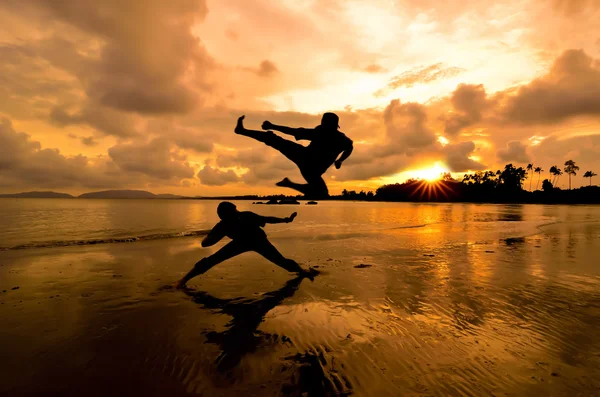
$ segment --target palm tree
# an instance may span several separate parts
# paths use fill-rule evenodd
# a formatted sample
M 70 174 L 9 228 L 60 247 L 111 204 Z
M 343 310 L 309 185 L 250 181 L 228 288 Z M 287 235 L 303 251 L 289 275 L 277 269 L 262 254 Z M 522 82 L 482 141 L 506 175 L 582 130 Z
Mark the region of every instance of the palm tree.
M 551 166 L 549 171 L 552 176 L 553 174 L 553 178 L 551 180 L 554 186 L 555 180 L 559 170 L 557 166 Z
M 589 186 L 591 186 L 591 183 L 592 177 L 598 175 L 592 171 L 586 171 L 584 175 L 584 178 L 590 178 L 590 181 Z
M 540 167 L 536 167 L 534 172 L 538 174 L 538 181 L 536 185 L 536 190 L 538 190 L 538 188 L 541 176 L 541 172 L 543 172 L 543 169 Z
M 571 190 L 571 175 L 576 175 L 576 171 L 580 169 L 575 163 L 573 160 L 570 160 L 566 161 L 564 165 L 565 165 L 564 171 L 569 175 L 569 190 Z
M 556 170 L 555 176 L 556 174 L 556 180 L 554 184 L 552 185 L 557 186 L 559 180 L 561 175 L 563 175 L 562 169 L 561 171 L 558 167 Z
M 526 169 L 532 176 L 533 172 L 533 164 L 531 163 L 529 163 L 526 168 Z M 531 192 L 531 187 L 532 177 L 530 180 L 530 190 Z

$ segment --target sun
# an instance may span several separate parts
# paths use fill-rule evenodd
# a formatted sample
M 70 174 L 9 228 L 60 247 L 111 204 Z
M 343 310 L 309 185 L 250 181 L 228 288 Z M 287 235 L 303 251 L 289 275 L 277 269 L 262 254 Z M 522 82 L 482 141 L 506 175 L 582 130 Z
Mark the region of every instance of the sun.
M 443 174 L 450 171 L 445 165 L 438 162 L 436 162 L 432 167 L 423 169 L 414 170 L 412 173 L 418 178 L 431 182 L 435 181 L 440 180 Z

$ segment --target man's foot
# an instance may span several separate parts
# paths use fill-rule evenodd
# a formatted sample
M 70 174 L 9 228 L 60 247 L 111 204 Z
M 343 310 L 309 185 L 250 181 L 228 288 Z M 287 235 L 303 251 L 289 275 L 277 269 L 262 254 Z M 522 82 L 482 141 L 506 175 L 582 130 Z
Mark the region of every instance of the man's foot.
M 277 186 L 284 187 L 289 187 L 292 182 L 286 177 L 284 179 L 279 182 L 278 181 L 275 185 Z
M 242 116 L 238 118 L 237 124 L 234 130 L 234 131 L 236 134 L 240 134 L 244 132 L 245 130 L 245 128 L 243 124 L 243 121 L 245 117 L 245 115 L 242 115 Z
M 184 280 L 180 280 L 173 284 L 174 288 L 179 289 L 183 289 L 187 288 L 186 283 Z
M 314 277 L 320 273 L 319 271 L 311 267 L 310 266 L 309 270 L 304 270 L 298 273 L 299 276 L 303 277 L 308 278 L 312 281 L 314 281 Z

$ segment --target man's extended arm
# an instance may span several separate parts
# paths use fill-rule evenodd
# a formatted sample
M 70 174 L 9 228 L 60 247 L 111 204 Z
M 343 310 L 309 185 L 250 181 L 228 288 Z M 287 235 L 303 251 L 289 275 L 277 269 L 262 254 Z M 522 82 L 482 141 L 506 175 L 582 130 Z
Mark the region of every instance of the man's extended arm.
M 314 129 L 302 128 L 295 128 L 284 126 L 276 125 L 268 121 L 264 121 L 262 125 L 263 130 L 275 130 L 283 133 L 288 135 L 295 136 L 296 140 L 309 139 L 314 131 Z
M 297 215 L 295 211 L 291 216 L 286 218 L 270 217 L 262 217 L 266 224 L 267 223 L 273 224 L 282 223 L 287 223 L 292 222 Z

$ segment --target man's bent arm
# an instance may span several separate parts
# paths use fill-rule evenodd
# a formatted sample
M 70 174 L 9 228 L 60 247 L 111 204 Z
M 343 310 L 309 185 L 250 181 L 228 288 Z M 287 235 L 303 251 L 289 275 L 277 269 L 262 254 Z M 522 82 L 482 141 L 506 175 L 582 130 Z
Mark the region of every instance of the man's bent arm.
M 203 248 L 204 247 L 208 247 L 213 245 L 219 242 L 225 235 L 218 226 L 215 226 L 203 240 L 201 244 Z
M 353 146 L 351 143 L 350 145 L 347 149 L 343 151 L 341 156 L 337 161 L 341 163 L 342 162 L 346 160 L 351 154 L 353 150 Z

